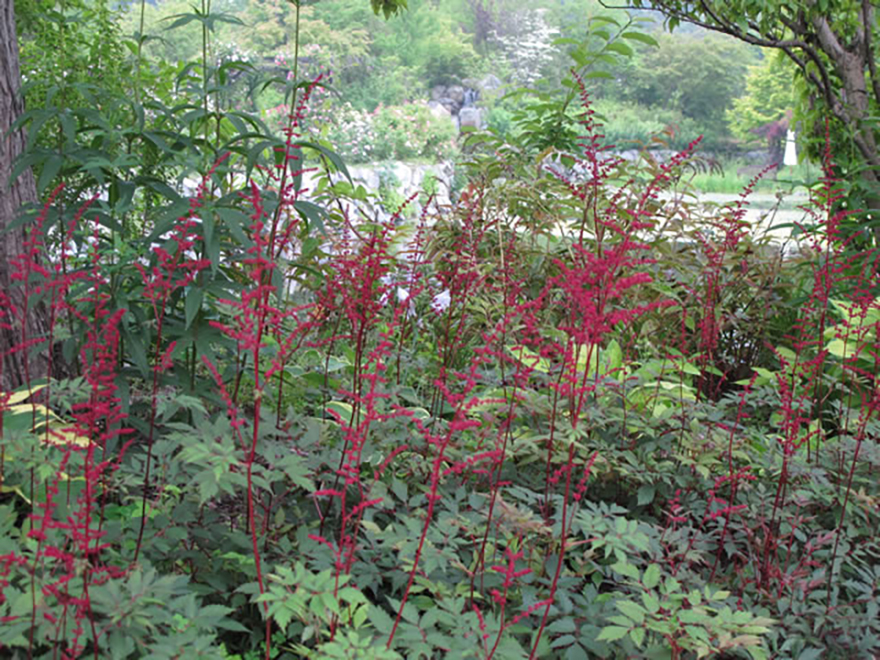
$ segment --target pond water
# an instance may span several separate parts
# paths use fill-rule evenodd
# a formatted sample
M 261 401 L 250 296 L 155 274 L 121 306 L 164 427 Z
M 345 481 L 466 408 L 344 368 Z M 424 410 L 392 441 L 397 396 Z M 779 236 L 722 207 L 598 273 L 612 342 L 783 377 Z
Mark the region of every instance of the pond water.
M 750 223 L 758 236 L 765 232 L 774 243 L 783 244 L 791 240 L 791 234 L 795 224 L 803 222 L 807 213 L 799 207 L 809 204 L 809 197 L 804 191 L 786 195 L 780 200 L 775 194 L 755 193 L 749 196 L 745 217 L 746 221 Z M 721 206 L 733 204 L 739 199 L 739 195 L 715 193 L 705 193 L 698 196 L 699 202 L 709 205 L 716 205 Z

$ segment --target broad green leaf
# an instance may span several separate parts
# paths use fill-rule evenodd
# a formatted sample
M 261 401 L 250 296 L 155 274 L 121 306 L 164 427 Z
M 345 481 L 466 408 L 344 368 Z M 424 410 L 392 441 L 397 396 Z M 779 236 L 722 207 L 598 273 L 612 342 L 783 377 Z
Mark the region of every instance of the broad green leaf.
M 386 634 L 390 634 L 394 624 L 394 619 L 386 613 L 384 609 L 377 605 L 371 604 L 369 608 L 368 616 L 371 622 L 380 633 Z
M 218 216 L 222 219 L 232 235 L 242 247 L 252 247 L 252 242 L 245 232 L 245 228 L 249 227 L 250 221 L 246 215 L 240 211 L 236 209 L 225 207 L 217 207 L 215 210 Z
M 633 565 L 622 562 L 616 562 L 611 568 L 621 574 L 632 579 L 637 580 L 639 579 L 639 573 L 637 568 Z
M 642 592 L 642 600 L 645 606 L 646 611 L 653 614 L 659 611 L 660 607 L 660 603 L 654 592 Z
M 639 605 L 631 601 L 617 601 L 615 604 L 618 609 L 625 615 L 636 623 L 639 624 L 643 623 L 645 618 L 645 613 L 643 608 Z
M 546 627 L 550 632 L 559 633 L 571 633 L 576 631 L 577 629 L 573 618 L 567 617 L 558 619 Z
M 656 47 L 660 46 L 656 39 L 645 33 L 632 31 L 621 33 L 621 37 L 639 42 Z
M 296 454 L 290 454 L 283 459 L 278 465 L 293 483 L 309 491 L 314 491 L 314 484 L 308 476 L 310 471 L 303 458 Z
M 343 424 L 348 425 L 352 424 L 352 418 L 354 410 L 352 405 L 346 402 L 336 401 L 331 401 L 325 406 L 328 413 L 334 412 L 338 415 L 338 420 Z M 335 421 L 337 418 L 334 414 L 330 417 Z
M 197 315 L 201 308 L 204 297 L 204 290 L 196 286 L 191 286 L 187 292 L 185 300 L 185 328 L 188 329 Z
M 641 647 L 644 641 L 645 635 L 645 628 L 635 628 L 630 631 L 630 636 L 633 641 L 637 647 Z
M 342 158 L 335 152 L 316 143 L 308 142 L 296 142 L 295 146 L 302 148 L 308 148 L 318 152 L 329 160 L 337 170 L 345 176 L 349 183 L 353 183 L 352 178 Z
M 44 193 L 49 186 L 55 179 L 59 172 L 64 162 L 63 156 L 57 155 L 52 155 L 44 162 L 42 167 L 37 185 L 38 192 Z
M 629 633 L 629 629 L 624 627 L 616 626 L 609 626 L 602 629 L 597 637 L 597 641 L 615 641 L 623 638 Z
M 604 49 L 615 52 L 627 57 L 631 57 L 633 55 L 633 51 L 631 47 L 620 41 L 616 41 L 606 45 Z
M 645 571 L 642 581 L 643 586 L 647 589 L 653 590 L 659 583 L 661 578 L 661 572 L 657 564 L 651 564 Z

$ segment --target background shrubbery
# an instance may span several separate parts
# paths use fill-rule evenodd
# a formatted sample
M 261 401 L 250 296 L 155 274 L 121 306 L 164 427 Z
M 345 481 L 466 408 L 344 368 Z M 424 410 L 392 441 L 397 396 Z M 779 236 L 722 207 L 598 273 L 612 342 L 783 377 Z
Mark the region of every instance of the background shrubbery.
M 299 22 L 304 45 L 298 73 L 301 79 L 310 79 L 322 72 L 332 74 L 328 80 L 340 95 L 326 98 L 332 113 L 347 113 L 346 104 L 358 111 L 372 113 L 379 107 L 405 106 L 428 99 L 434 85 L 475 85 L 487 74 L 497 75 L 506 86 L 499 92 L 484 91 L 478 102 L 490 127 L 509 130 L 508 114 L 520 107 L 524 98 L 504 99 L 504 95 L 521 84 L 550 89 L 572 53 L 604 50 L 587 75 L 602 73 L 589 84 L 605 115 L 614 143 L 645 142 L 668 127 L 676 128 L 675 148 L 681 148 L 698 135 L 704 135 L 703 148 L 719 157 L 741 149 L 767 148 L 766 140 L 751 131 L 766 122 L 778 120 L 795 107 L 790 69 L 759 49 L 703 31 L 682 29 L 673 36 L 663 34 L 649 12 L 609 15 L 599 3 L 589 0 L 562 5 L 551 1 L 528 9 L 509 3 L 500 5 L 452 0 L 432 3 L 415 0 L 396 21 L 386 22 L 372 15 L 369 7 L 358 0 L 337 0 L 302 7 Z M 250 68 L 234 74 L 233 96 L 240 107 L 267 112 L 283 106 L 283 94 L 262 88 L 264 78 L 291 75 L 294 50 L 290 34 L 297 21 L 294 4 L 241 0 L 220 9 L 227 18 L 256 26 L 253 30 L 241 30 L 236 23 L 219 20 L 214 24 L 217 56 L 242 58 Z M 173 17 L 187 13 L 190 8 L 170 0 L 146 7 L 146 29 L 163 37 L 144 43 L 145 52 L 171 62 L 192 60 L 200 55 L 200 30 L 194 21 L 167 31 Z M 138 30 L 140 14 L 132 5 L 122 19 L 127 29 Z

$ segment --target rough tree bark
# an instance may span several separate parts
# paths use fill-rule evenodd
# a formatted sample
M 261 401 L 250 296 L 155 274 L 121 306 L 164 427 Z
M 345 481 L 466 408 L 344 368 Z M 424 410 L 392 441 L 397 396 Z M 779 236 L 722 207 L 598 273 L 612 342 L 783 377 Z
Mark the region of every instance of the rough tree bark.
M 22 253 L 25 236 L 25 228 L 7 231 L 8 226 L 17 216 L 22 205 L 37 202 L 36 184 L 29 168 L 14 181 L 10 181 L 13 163 L 25 147 L 25 134 L 21 131 L 9 131 L 11 125 L 24 109 L 23 101 L 20 95 L 20 72 L 13 0 L 0 0 L 0 289 L 13 304 L 2 311 L 8 312 L 4 320 L 13 326 L 12 330 L 0 328 L 0 390 L 9 391 L 25 382 L 25 352 L 13 350 L 20 343 L 23 323 L 27 337 L 37 338 L 45 335 L 46 316 L 44 310 L 36 309 L 26 310 L 22 287 L 11 280 L 13 257 Z M 28 368 L 33 378 L 43 375 L 35 359 L 31 358 Z

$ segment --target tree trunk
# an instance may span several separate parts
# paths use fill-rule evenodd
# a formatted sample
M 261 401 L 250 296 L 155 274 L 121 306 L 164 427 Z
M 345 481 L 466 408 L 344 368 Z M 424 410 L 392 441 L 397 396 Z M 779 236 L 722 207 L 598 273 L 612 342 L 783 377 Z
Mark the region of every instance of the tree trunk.
M 10 181 L 13 162 L 23 152 L 26 143 L 23 131 L 15 131 L 6 136 L 7 131 L 24 109 L 23 100 L 20 95 L 20 75 L 13 0 L 0 0 L 0 293 L 8 298 L 0 312 L 0 391 L 8 391 L 25 383 L 29 376 L 32 380 L 45 375 L 39 368 L 38 361 L 31 356 L 29 363 L 25 363 L 28 354 L 33 355 L 35 350 L 25 351 L 17 350 L 23 335 L 31 340 L 45 336 L 46 322 L 45 309 L 27 309 L 23 288 L 20 283 L 12 281 L 13 266 L 12 259 L 24 252 L 25 228 L 5 231 L 24 204 L 34 204 L 38 200 L 33 173 L 28 169 L 14 181 Z

